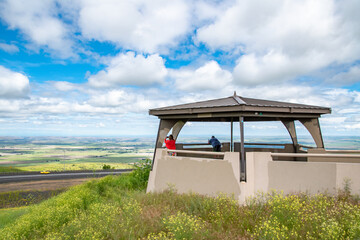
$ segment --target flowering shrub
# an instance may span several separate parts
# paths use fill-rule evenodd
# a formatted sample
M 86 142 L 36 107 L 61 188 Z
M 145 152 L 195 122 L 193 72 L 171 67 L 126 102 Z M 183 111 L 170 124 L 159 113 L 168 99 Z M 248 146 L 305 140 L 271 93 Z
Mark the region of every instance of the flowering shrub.
M 268 194 L 268 198 L 264 205 L 266 206 L 268 213 L 263 215 L 259 224 L 257 224 L 251 232 L 251 237 L 258 239 L 304 239 L 356 239 L 360 238 L 360 230 L 359 226 L 360 218 L 360 205 L 339 200 L 335 197 L 319 194 L 314 196 L 310 196 L 305 194 L 291 195 L 286 196 L 280 193 Z
M 15 221 L 5 225 L 0 231 L 0 239 L 360 239 L 360 210 L 359 199 L 345 192 L 335 196 L 320 194 L 313 196 L 302 194 L 286 195 L 275 192 L 267 194 L 261 194 L 249 200 L 245 206 L 240 206 L 236 200 L 224 194 L 220 194 L 215 198 L 203 196 L 194 193 L 186 194 L 179 194 L 174 191 L 167 191 L 160 193 L 145 194 L 144 189 L 146 185 L 145 179 L 151 165 L 148 163 L 131 173 L 118 176 L 110 176 L 80 185 L 40 204 L 29 207 L 27 211 Z
M 199 218 L 195 216 L 190 216 L 183 212 L 179 212 L 175 215 L 172 215 L 167 218 L 164 218 L 163 221 L 165 227 L 167 231 L 172 233 L 172 236 L 176 239 L 194 239 L 195 236 L 200 233 L 200 231 L 204 228 L 203 224 L 204 225 L 203 221 Z

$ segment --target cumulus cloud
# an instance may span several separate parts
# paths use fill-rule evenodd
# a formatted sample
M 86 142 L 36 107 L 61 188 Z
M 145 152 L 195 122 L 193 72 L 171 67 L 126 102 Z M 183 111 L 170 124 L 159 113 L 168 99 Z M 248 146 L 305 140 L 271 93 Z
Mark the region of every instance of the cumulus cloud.
M 355 83 L 360 82 L 360 66 L 357 65 L 350 68 L 346 71 L 345 72 L 341 72 L 332 77 L 328 80 L 326 81 L 340 85 L 350 85 Z
M 148 1 L 144 0 L 137 1 L 125 0 L 121 1 L 113 0 L 101 1 L 93 0 L 81 1 L 81 7 L 79 19 L 79 25 L 81 29 L 82 35 L 88 39 L 92 39 L 100 41 L 109 41 L 126 48 L 152 53 L 158 50 L 163 46 L 173 45 L 178 42 L 178 38 L 190 30 L 190 10 L 186 2 L 182 0 L 175 0 L 171 1 L 163 0 Z
M 276 82 L 280 82 L 294 78 L 298 73 L 301 73 L 302 67 L 301 63 L 294 65 L 287 56 L 279 53 L 273 52 L 269 52 L 268 54 L 259 57 L 254 54 L 250 54 L 241 56 L 237 61 L 237 63 L 233 71 L 235 82 L 242 84 L 251 85 L 255 85 L 269 82 L 271 83 Z
M 19 98 L 27 96 L 28 93 L 30 89 L 29 84 L 29 79 L 24 75 L 20 73 L 14 72 L 2 66 L 0 66 L 0 98 Z
M 72 49 L 73 44 L 68 35 L 69 31 L 68 27 L 58 18 L 57 2 L 50 0 L 37 1 L 17 0 L 5 0 L 0 3 L 0 9 L 1 17 L 8 25 L 10 29 L 19 29 L 21 33 L 23 33 L 30 42 L 29 47 L 35 50 L 39 48 L 44 48 L 57 55 L 64 58 L 74 56 Z
M 54 87 L 58 90 L 61 91 L 71 91 L 76 89 L 78 87 L 74 84 L 69 82 L 61 81 L 55 81 L 57 82 L 53 82 Z
M 127 89 L 115 89 L 117 90 L 112 90 L 104 93 L 100 93 L 92 96 L 89 100 L 89 104 L 95 107 L 106 108 L 110 108 L 114 110 L 112 111 L 117 111 L 122 113 L 131 112 L 147 112 L 151 108 L 157 105 L 160 99 L 145 97 L 145 93 L 134 92 Z
M 141 86 L 149 86 L 155 84 L 162 84 L 167 74 L 167 70 L 164 65 L 164 61 L 158 54 L 150 55 L 146 57 L 139 54 L 137 55 L 133 52 L 129 52 L 125 54 L 120 54 L 110 60 L 106 69 L 101 71 L 96 74 L 89 77 L 89 84 L 94 87 L 110 87 L 122 85 Z
M 15 53 L 19 52 L 19 48 L 16 45 L 12 44 L 0 43 L 0 49 L 4 51 L 13 54 L 11 53 Z
M 301 75 L 308 74 L 332 64 L 341 64 L 350 62 L 359 58 L 360 48 L 360 37 L 358 28 L 353 25 L 358 19 L 357 14 L 346 14 L 349 12 L 354 13 L 351 8 L 350 0 L 345 4 L 331 0 L 311 1 L 290 1 L 280 0 L 267 2 L 248 0 L 242 1 L 238 0 L 221 15 L 217 16 L 212 24 L 206 25 L 197 30 L 197 41 L 203 42 L 213 49 L 233 50 L 237 48 L 242 50 L 243 54 L 238 60 L 234 72 L 235 81 L 240 84 L 260 84 L 268 82 L 289 80 Z M 360 9 L 357 3 L 352 8 Z
M 175 80 L 176 87 L 181 90 L 191 91 L 204 90 L 214 90 L 219 89 L 228 85 L 232 80 L 232 75 L 229 71 L 222 69 L 216 61 L 210 61 L 202 66 L 195 70 L 181 69 L 183 70 L 173 70 L 171 75 Z

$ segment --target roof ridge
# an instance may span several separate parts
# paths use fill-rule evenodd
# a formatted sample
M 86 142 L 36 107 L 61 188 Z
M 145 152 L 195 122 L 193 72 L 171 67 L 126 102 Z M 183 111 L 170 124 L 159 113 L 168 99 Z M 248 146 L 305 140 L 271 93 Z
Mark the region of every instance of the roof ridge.
M 242 100 L 239 96 L 236 95 L 236 93 L 235 91 L 233 96 L 231 96 L 239 105 L 243 105 L 247 103 L 246 102 Z

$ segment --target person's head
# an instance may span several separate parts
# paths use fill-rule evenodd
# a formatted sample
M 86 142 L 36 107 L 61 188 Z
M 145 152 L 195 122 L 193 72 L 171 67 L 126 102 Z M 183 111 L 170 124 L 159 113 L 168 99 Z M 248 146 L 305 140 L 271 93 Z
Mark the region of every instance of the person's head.
M 215 138 L 213 135 L 211 138 Z
M 170 136 L 169 134 L 169 139 L 172 140 L 174 140 L 172 133 Z

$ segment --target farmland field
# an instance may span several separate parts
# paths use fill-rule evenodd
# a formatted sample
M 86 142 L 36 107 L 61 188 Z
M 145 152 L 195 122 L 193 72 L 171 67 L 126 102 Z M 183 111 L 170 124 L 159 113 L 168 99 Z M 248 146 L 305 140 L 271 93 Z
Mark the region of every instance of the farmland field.
M 81 137 L 82 138 L 70 137 L 0 137 L 0 172 L 38 171 L 57 171 L 80 170 L 98 170 L 103 168 L 104 164 L 116 169 L 131 168 L 133 163 L 135 163 L 142 159 L 151 158 L 153 153 L 153 144 L 154 140 L 151 138 L 101 138 Z
M 0 137 L 0 172 L 39 171 L 58 171 L 81 170 L 99 170 L 103 168 L 104 164 L 111 168 L 119 169 L 132 168 L 132 164 L 137 162 L 142 159 L 151 158 L 153 154 L 155 137 L 120 137 L 116 138 L 106 137 L 103 138 L 99 137 Z M 360 149 L 360 139 L 356 136 L 351 137 L 324 137 L 325 145 L 327 149 Z M 287 136 L 277 137 L 272 137 L 255 136 L 245 138 L 245 142 L 274 143 L 291 143 L 291 139 Z M 179 136 L 178 142 L 188 143 L 193 142 L 207 143 L 207 136 L 195 136 L 189 137 Z M 300 144 L 315 146 L 312 138 L 299 136 Z M 218 136 L 221 142 L 230 141 L 229 136 Z

